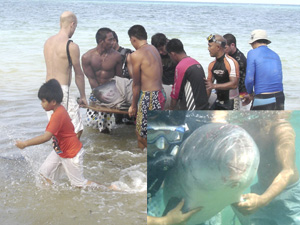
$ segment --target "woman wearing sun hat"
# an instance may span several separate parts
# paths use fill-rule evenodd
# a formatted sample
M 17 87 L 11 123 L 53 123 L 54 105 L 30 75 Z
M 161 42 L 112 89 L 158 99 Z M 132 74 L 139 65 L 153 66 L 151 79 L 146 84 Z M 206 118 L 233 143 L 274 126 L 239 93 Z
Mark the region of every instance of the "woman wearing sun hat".
M 245 85 L 250 96 L 247 96 L 250 98 L 245 98 L 245 103 L 253 99 L 251 110 L 284 110 L 284 103 L 285 97 L 283 92 L 282 73 L 282 67 L 280 58 L 277 53 L 271 50 L 268 46 L 271 42 L 267 36 L 267 31 L 258 29 L 251 32 L 251 38 L 249 42 L 253 49 L 248 52 L 247 59 L 247 68 L 246 72 Z

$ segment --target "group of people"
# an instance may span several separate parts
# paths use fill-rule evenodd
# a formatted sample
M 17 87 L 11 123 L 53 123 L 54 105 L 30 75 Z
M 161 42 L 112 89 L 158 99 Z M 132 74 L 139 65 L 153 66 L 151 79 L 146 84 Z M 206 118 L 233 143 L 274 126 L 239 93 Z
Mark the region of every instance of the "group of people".
M 79 46 L 69 40 L 75 31 L 77 20 L 75 15 L 71 12 L 63 12 L 65 20 L 61 22 L 61 31 L 46 42 L 44 50 L 47 69 L 47 79 L 56 78 L 62 86 L 71 118 L 74 120 L 75 130 L 79 137 L 82 130 L 78 105 L 69 95 L 69 89 L 72 65 L 75 72 L 75 81 L 80 94 L 79 105 L 88 104 L 84 88 L 84 75 L 87 77 L 92 90 L 118 76 L 127 79 L 132 79 L 132 101 L 128 111 L 129 117 L 136 117 L 136 131 L 139 147 L 143 149 L 147 146 L 146 136 L 147 132 L 147 110 L 162 110 L 166 109 L 175 110 L 238 110 L 243 105 L 247 105 L 252 102 L 251 110 L 272 110 L 284 109 L 284 100 L 281 62 L 279 56 L 267 46 L 271 42 L 268 38 L 265 30 L 254 30 L 251 34 L 251 38 L 249 42 L 253 48 L 248 54 L 247 59 L 237 47 L 236 39 L 231 33 L 223 36 L 217 34 L 207 37 L 209 54 L 216 59 L 209 64 L 207 79 L 204 70 L 198 61 L 188 56 L 181 41 L 175 38 L 170 40 L 162 33 L 157 33 L 151 37 L 151 45 L 147 41 L 147 33 L 144 27 L 140 25 L 134 25 L 128 31 L 130 41 L 135 51 L 120 46 L 117 34 L 109 28 L 100 28 L 96 34 L 96 46 L 85 53 L 81 56 L 82 70 L 80 64 Z M 87 114 L 88 125 L 97 126 L 101 132 L 109 132 L 114 125 L 117 116 L 110 113 L 99 112 L 88 109 Z M 61 57 L 55 57 L 51 56 L 53 49 L 58 48 L 56 43 L 60 44 Z M 170 96 L 166 96 L 163 85 L 172 85 L 172 90 Z M 69 49 L 69 63 L 66 56 L 65 48 L 67 42 Z M 169 107 L 165 107 L 166 98 L 172 99 Z M 97 101 L 91 92 L 90 99 L 91 103 Z M 63 33 L 67 35 L 60 39 Z M 76 120 L 72 118 L 74 113 Z

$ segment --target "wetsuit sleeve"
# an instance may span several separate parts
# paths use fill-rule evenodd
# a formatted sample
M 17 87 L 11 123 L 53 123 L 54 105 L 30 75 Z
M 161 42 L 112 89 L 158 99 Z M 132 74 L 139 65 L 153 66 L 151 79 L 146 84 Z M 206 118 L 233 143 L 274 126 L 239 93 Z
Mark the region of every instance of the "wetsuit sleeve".
M 247 59 L 247 67 L 245 81 L 245 86 L 247 90 L 247 93 L 252 94 L 253 92 L 254 83 L 255 71 L 255 58 L 253 52 L 253 50 L 252 50 L 248 52 Z
M 239 79 L 239 66 L 236 60 L 233 58 L 229 56 L 225 56 L 224 59 L 224 63 L 229 75 L 229 77 L 235 77 Z

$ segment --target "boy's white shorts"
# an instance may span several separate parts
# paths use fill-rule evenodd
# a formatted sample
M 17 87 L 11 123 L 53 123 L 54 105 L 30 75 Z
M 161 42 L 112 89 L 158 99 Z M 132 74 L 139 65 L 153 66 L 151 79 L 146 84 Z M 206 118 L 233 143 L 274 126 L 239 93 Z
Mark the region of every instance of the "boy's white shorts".
M 82 187 L 86 185 L 87 181 L 88 180 L 84 178 L 83 173 L 83 157 L 85 153 L 85 151 L 83 147 L 74 158 L 63 158 L 56 154 L 54 150 L 50 153 L 42 165 L 39 170 L 39 173 L 43 175 L 46 178 L 51 180 L 52 181 L 59 179 L 60 176 L 61 178 L 62 172 L 61 167 L 63 168 L 71 183 L 71 185 L 78 187 Z

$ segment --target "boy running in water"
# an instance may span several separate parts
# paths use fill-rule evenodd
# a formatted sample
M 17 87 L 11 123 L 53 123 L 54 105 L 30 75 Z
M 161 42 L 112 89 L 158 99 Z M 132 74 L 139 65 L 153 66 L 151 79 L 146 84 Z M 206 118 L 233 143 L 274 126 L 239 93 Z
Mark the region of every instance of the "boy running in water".
M 44 134 L 25 141 L 17 141 L 16 146 L 21 149 L 34 145 L 38 145 L 46 142 L 53 138 L 53 146 L 54 150 L 48 156 L 38 172 L 45 178 L 48 183 L 52 184 L 56 176 L 58 175 L 59 167 L 62 165 L 70 181 L 72 186 L 81 187 L 92 186 L 97 187 L 101 186 L 96 183 L 85 179 L 83 175 L 83 163 L 84 149 L 82 148 L 82 144 L 77 137 L 72 123 L 67 111 L 61 104 L 63 97 L 63 93 L 60 85 L 58 81 L 53 78 L 42 85 L 38 92 L 38 96 L 41 101 L 41 104 L 45 111 L 53 110 L 53 113 L 47 126 Z

